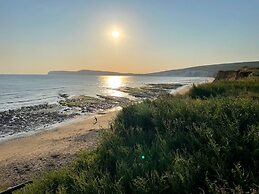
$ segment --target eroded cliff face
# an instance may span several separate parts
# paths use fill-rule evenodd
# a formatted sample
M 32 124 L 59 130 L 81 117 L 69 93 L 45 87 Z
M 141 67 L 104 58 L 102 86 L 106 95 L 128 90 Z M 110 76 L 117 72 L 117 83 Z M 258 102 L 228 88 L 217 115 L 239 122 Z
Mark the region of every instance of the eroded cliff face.
M 217 75 L 216 76 L 215 80 L 234 80 L 244 78 L 251 76 L 259 76 L 259 68 L 244 68 L 239 70 L 223 71 L 219 71 Z
M 219 71 L 216 76 L 215 80 L 225 80 L 236 79 L 237 73 L 237 71 Z

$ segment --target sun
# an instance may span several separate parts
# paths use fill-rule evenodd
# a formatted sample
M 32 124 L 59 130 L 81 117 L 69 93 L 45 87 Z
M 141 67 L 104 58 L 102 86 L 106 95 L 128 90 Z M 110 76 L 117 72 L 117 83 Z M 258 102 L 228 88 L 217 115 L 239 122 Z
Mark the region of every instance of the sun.
M 116 30 L 112 31 L 112 34 L 111 34 L 114 39 L 118 39 L 120 36 L 120 32 Z

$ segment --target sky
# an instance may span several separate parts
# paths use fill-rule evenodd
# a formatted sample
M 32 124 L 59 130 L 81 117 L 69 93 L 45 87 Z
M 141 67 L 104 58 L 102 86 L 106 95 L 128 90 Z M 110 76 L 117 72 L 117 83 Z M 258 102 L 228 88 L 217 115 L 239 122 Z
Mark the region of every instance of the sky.
M 138 73 L 153 72 L 209 64 L 259 60 L 259 0 L 72 0 L 0 0 L 0 74 L 44 74 L 52 70 L 79 70 L 83 69 Z M 110 35 L 114 29 L 120 32 L 120 37 L 116 40 Z

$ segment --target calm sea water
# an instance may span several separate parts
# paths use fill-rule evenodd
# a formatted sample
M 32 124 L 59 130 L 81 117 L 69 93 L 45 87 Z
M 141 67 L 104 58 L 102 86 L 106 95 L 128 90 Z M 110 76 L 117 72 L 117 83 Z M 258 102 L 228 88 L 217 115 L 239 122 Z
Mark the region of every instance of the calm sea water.
M 19 108 L 25 106 L 47 103 L 56 103 L 59 99 L 59 93 L 65 93 L 69 95 L 82 95 L 96 96 L 96 94 L 106 95 L 127 97 L 127 94 L 117 91 L 118 88 L 127 86 L 132 87 L 136 87 L 151 83 L 176 83 L 191 84 L 209 80 L 211 78 L 197 77 L 163 77 L 141 76 L 102 76 L 80 75 L 0 75 L 0 111 Z

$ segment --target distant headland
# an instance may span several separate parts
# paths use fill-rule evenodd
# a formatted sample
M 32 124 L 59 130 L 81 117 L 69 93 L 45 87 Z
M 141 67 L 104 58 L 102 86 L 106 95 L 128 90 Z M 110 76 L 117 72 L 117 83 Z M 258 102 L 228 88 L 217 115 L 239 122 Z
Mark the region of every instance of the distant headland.
M 165 76 L 186 77 L 215 77 L 218 71 L 223 70 L 223 71 L 240 69 L 241 68 L 245 67 L 254 68 L 258 68 L 259 66 L 259 61 L 253 61 L 251 62 L 244 62 L 230 63 L 218 64 L 199 66 L 192 67 L 180 69 L 163 71 L 159 72 L 149 73 L 144 74 L 124 73 L 115 72 L 107 71 L 85 70 L 75 71 L 52 71 L 48 72 L 48 75 L 59 75 L 65 74 L 86 75 L 112 75 L 131 76 L 135 75 L 148 76 Z

